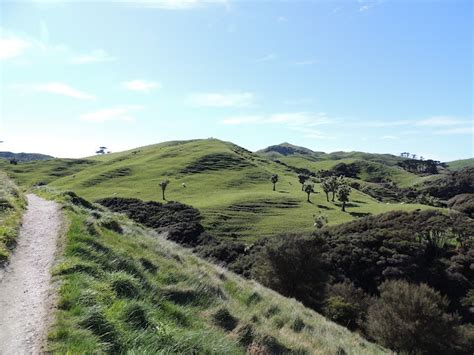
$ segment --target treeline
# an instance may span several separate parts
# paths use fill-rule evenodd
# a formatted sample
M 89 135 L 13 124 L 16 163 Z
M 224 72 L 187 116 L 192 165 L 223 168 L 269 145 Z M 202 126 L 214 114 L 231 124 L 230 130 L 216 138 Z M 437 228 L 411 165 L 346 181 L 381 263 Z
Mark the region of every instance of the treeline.
M 162 232 L 167 232 L 170 239 L 194 249 L 196 253 L 248 278 L 252 278 L 288 297 L 293 297 L 337 322 L 364 335 L 368 338 L 399 352 L 420 353 L 468 354 L 474 345 L 474 286 L 474 221 L 459 213 L 448 215 L 436 211 L 394 212 L 362 218 L 342 225 L 321 228 L 310 235 L 292 235 L 263 239 L 250 246 L 237 241 L 219 239 L 206 233 L 201 224 L 199 210 L 173 201 L 165 204 L 134 199 L 111 198 L 98 201 L 114 211 L 125 213 L 134 220 Z

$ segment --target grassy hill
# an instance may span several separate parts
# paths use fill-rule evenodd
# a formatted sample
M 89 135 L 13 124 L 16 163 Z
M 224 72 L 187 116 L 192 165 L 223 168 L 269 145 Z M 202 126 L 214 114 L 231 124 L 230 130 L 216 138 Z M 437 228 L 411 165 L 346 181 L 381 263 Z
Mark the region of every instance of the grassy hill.
M 167 354 L 171 353 L 194 354 L 274 354 L 377 354 L 388 353 L 384 349 L 337 325 L 292 299 L 286 298 L 252 281 L 245 280 L 197 257 L 181 247 L 129 221 L 122 215 L 112 214 L 69 194 L 54 195 L 44 188 L 38 192 L 57 199 L 66 206 L 64 210 L 70 225 L 62 243 L 63 253 L 54 271 L 54 278 L 60 284 L 58 310 L 48 340 L 48 351 L 55 353 L 126 353 Z
M 20 226 L 22 213 L 25 206 L 25 201 L 20 191 L 14 183 L 8 178 L 6 174 L 0 171 L 0 268 L 8 259 L 11 251 L 14 245 L 18 232 Z
M 449 169 L 452 170 L 461 170 L 462 168 L 469 167 L 474 167 L 474 158 L 470 158 L 472 159 L 465 159 L 452 161 L 447 163 Z
M 327 215 L 330 224 L 342 223 L 364 215 L 381 213 L 396 209 L 408 211 L 428 207 L 416 204 L 392 204 L 382 203 L 356 190 L 352 192 L 346 213 L 340 211 L 338 203 L 328 202 L 318 183 L 310 203 L 306 202 L 306 196 L 302 191 L 295 172 L 258 154 L 253 153 L 233 144 L 214 139 L 169 142 L 138 148 L 133 150 L 76 160 L 62 159 L 26 163 L 15 166 L 0 163 L 0 169 L 5 168 L 21 185 L 48 184 L 63 190 L 71 190 L 91 200 L 114 196 L 138 198 L 144 200 L 161 200 L 161 191 L 158 184 L 164 179 L 170 179 L 170 184 L 166 191 L 167 198 L 197 207 L 204 216 L 203 225 L 218 237 L 236 237 L 249 241 L 262 237 L 288 232 L 307 232 L 313 230 L 313 216 L 320 213 Z M 324 160 L 320 163 L 300 160 L 299 165 L 311 169 L 316 168 L 322 164 L 333 164 L 333 161 Z M 271 174 L 279 174 L 278 191 L 272 191 Z M 385 164 L 385 169 L 396 169 Z
M 30 161 L 43 160 L 51 159 L 54 157 L 47 155 L 35 153 L 16 153 L 4 151 L 0 151 L 0 158 L 7 159 L 7 160 L 14 159 L 19 162 L 26 162 Z

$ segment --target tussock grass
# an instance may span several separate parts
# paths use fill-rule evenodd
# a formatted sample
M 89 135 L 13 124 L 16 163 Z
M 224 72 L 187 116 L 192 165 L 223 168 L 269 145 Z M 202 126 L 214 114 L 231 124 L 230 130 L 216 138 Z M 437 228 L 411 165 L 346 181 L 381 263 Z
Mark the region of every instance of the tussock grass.
M 26 206 L 26 202 L 22 193 L 14 183 L 8 178 L 6 174 L 0 171 L 0 268 L 8 261 L 11 251 L 15 245 L 21 223 L 22 214 Z
M 123 215 L 115 215 L 98 209 L 93 211 L 71 203 L 71 197 L 63 194 L 57 198 L 68 207 L 64 210 L 70 222 L 64 242 L 64 253 L 54 271 L 54 279 L 59 282 L 59 303 L 55 321 L 49 334 L 48 351 L 64 353 L 198 354 L 260 354 L 265 353 L 316 354 L 337 354 L 341 349 L 348 354 L 372 354 L 385 353 L 384 349 L 333 323 L 294 300 L 286 298 L 252 281 L 245 280 L 217 266 L 200 259 L 189 251 L 129 221 Z M 99 222 L 103 219 L 114 220 L 121 226 L 122 233 L 106 228 Z M 89 232 L 91 222 L 94 226 L 94 233 Z M 281 319 L 280 324 L 275 325 L 276 318 Z

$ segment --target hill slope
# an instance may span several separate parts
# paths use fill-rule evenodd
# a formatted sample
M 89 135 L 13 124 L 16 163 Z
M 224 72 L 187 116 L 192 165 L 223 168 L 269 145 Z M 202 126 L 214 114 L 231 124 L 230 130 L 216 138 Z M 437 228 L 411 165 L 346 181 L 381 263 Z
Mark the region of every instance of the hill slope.
M 49 338 L 48 350 L 54 352 L 84 353 L 121 352 L 144 353 L 205 353 L 228 354 L 263 353 L 314 354 L 372 354 L 387 353 L 384 349 L 366 341 L 356 334 L 327 320 L 294 300 L 285 298 L 254 282 L 246 280 L 198 258 L 186 250 L 129 221 L 124 217 L 106 212 L 69 193 L 58 198 L 67 207 L 65 211 L 70 222 L 68 231 L 63 242 L 64 254 L 54 271 L 55 278 L 60 284 L 58 310 Z M 46 189 L 42 193 L 51 196 Z
M 288 232 L 308 232 L 312 230 L 314 215 L 324 213 L 329 219 L 330 224 L 345 222 L 364 215 L 382 213 L 395 209 L 410 210 L 427 208 L 427 206 L 414 204 L 391 204 L 381 203 L 361 192 L 353 190 L 346 214 L 340 211 L 338 203 L 328 202 L 318 183 L 316 193 L 311 196 L 312 203 L 306 202 L 306 195 L 302 191 L 295 172 L 282 165 L 230 143 L 212 139 L 175 142 L 168 142 L 123 152 L 77 160 L 56 159 L 42 162 L 33 162 L 15 166 L 3 165 L 15 179 L 26 186 L 46 183 L 64 190 L 71 190 L 91 200 L 114 196 L 138 198 L 144 200 L 161 200 L 160 180 L 169 179 L 170 183 L 166 191 L 167 199 L 181 202 L 199 209 L 204 217 L 203 225 L 218 237 L 235 237 L 250 241 L 263 237 Z M 278 174 L 277 191 L 272 191 L 271 174 Z
M 14 159 L 18 161 L 19 162 L 27 162 L 31 161 L 44 160 L 51 159 L 54 157 L 47 155 L 35 153 L 16 153 L 3 151 L 1 152 L 0 153 L 0 158 L 7 159 L 7 160 Z

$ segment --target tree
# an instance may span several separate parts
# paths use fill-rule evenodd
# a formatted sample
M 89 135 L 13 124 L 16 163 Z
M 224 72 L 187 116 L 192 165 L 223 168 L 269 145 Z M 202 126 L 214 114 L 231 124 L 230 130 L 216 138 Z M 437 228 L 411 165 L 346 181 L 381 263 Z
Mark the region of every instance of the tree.
M 309 178 L 309 176 L 303 174 L 299 174 L 298 177 L 299 182 L 302 186 L 302 191 L 304 191 L 305 183 Z
M 307 194 L 307 202 L 311 202 L 310 199 L 310 194 L 315 192 L 314 189 L 314 185 L 312 184 L 308 184 L 304 185 L 304 190 Z
M 329 183 L 330 190 L 332 193 L 332 202 L 334 202 L 336 193 L 338 189 L 339 183 L 339 181 L 337 177 L 335 176 L 330 176 L 328 180 L 328 185 Z
M 405 281 L 386 281 L 379 287 L 380 297 L 369 307 L 367 328 L 370 335 L 379 343 L 399 353 L 418 354 L 455 354 L 454 345 L 458 342 L 459 330 L 458 325 L 459 321 L 458 317 L 447 313 L 449 302 L 447 298 L 425 284 L 417 285 L 411 284 Z
M 280 237 L 271 238 L 259 254 L 258 261 L 254 265 L 252 273 L 255 278 L 264 285 L 273 289 L 285 296 L 289 297 L 293 297 L 301 301 L 307 306 L 318 307 L 321 303 L 323 297 L 325 285 L 327 280 L 326 263 L 322 255 L 325 249 L 326 243 L 322 237 L 310 237 L 298 235 L 288 235 Z
M 324 178 L 321 183 L 321 186 L 326 195 L 327 200 L 329 203 L 329 192 L 331 192 L 331 187 L 329 183 L 329 178 Z
M 169 183 L 169 179 L 168 181 L 167 179 L 162 181 L 159 184 L 160 188 L 161 186 L 162 194 L 162 199 L 165 200 L 166 200 L 165 195 L 165 191 Z
M 106 153 L 107 147 L 101 146 L 103 147 L 99 147 L 99 148 L 96 152 L 96 154 L 102 154 L 102 155 Z
M 273 191 L 277 190 L 276 189 L 276 184 L 278 181 L 278 176 L 277 174 L 273 174 L 271 177 L 271 181 L 273 185 Z
M 19 164 L 18 163 L 18 160 L 15 158 L 13 158 L 9 160 L 10 164 L 15 165 Z
M 345 211 L 346 202 L 350 201 L 349 200 L 349 196 L 351 191 L 351 188 L 345 183 L 341 183 L 337 191 L 337 194 L 338 200 L 342 202 L 342 211 L 346 212 Z

